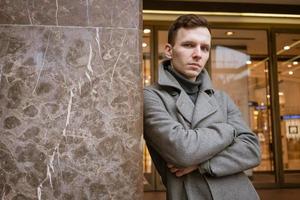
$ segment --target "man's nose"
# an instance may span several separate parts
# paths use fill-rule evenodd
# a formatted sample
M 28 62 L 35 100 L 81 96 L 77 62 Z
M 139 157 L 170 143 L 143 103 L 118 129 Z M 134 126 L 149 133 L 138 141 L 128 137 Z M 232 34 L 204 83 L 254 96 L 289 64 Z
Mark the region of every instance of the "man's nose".
M 195 47 L 193 53 L 193 57 L 196 58 L 201 58 L 202 57 L 202 53 L 203 53 L 201 49 L 201 47 Z

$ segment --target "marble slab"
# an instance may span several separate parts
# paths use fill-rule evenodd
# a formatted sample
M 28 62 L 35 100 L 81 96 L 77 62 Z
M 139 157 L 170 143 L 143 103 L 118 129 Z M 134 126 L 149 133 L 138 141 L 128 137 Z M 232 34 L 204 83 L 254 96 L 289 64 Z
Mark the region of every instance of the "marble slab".
M 0 30 L 0 165 L 0 198 L 5 199 L 21 200 L 42 199 L 74 199 L 78 200 L 91 199 L 120 199 L 125 200 L 142 199 L 142 169 L 141 165 L 142 155 L 141 141 L 142 127 L 142 86 L 141 65 L 140 32 L 133 29 L 111 28 L 90 28 L 1 25 Z M 59 6 L 58 22 L 63 23 L 66 18 L 63 14 L 64 9 L 69 8 L 65 13 L 72 12 L 77 9 L 84 11 L 84 5 L 80 4 L 77 8 L 70 9 L 68 5 L 63 6 L 63 1 L 58 1 Z M 50 14 L 43 17 L 50 19 L 55 25 L 55 8 L 55 1 L 44 1 L 50 5 L 48 10 Z M 36 14 L 46 11 L 41 7 L 33 6 L 33 1 L 13 1 L 20 3 L 27 3 L 36 9 Z M 91 6 L 91 14 L 90 23 L 95 23 L 98 15 L 93 15 L 93 7 L 97 5 L 94 0 L 95 5 Z M 118 18 L 127 16 L 125 11 L 113 17 L 112 21 L 104 22 L 111 24 Z M 1 5 L 8 4 L 7 10 L 15 8 L 7 1 L 1 1 Z M 9 23 L 14 23 L 13 16 L 5 18 Z M 119 6 L 136 1 L 122 1 Z M 26 16 L 26 6 L 21 15 Z M 35 15 L 37 20 L 45 20 Z M 135 21 L 127 26 L 135 26 Z M 86 20 L 77 22 L 87 24 Z M 28 23 L 29 17 L 23 22 Z M 3 24 L 3 9 L 1 18 Z M 121 19 L 118 23 L 123 24 Z M 33 14 L 32 9 L 29 13 Z
M 50 0 L 41 0 L 37 1 L 33 0 L 29 1 L 19 0 L 2 0 L 0 3 L 0 24 L 11 24 L 34 25 L 43 25 L 66 26 L 100 27 L 112 27 L 135 28 L 139 28 L 141 20 L 140 19 L 142 15 L 141 11 L 142 1 L 140 0 Z

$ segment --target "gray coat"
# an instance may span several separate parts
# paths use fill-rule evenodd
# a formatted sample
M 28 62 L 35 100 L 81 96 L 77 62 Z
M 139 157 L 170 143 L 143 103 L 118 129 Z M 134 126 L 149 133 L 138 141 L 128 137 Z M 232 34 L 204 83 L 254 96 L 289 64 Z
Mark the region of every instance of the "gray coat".
M 258 139 L 255 134 L 251 131 L 242 118 L 239 110 L 230 98 L 224 92 L 218 91 L 213 89 L 209 76 L 205 69 L 201 73 L 202 84 L 195 105 L 174 77 L 160 65 L 158 83 L 144 89 L 144 136 L 153 161 L 167 189 L 167 198 L 170 200 L 185 200 L 183 199 L 195 200 L 202 199 L 200 193 L 202 186 L 208 190 L 214 200 L 255 200 L 259 198 L 254 188 L 248 178 L 243 171 L 256 166 L 260 163 L 260 151 Z M 179 167 L 185 167 L 195 165 L 199 165 L 199 170 L 178 178 L 170 172 L 166 165 L 168 163 L 173 164 Z

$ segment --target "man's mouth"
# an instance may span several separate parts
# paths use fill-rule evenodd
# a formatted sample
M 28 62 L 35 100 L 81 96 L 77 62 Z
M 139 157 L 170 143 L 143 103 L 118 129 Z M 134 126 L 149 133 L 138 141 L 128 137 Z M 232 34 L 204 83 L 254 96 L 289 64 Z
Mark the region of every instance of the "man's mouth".
M 187 64 L 196 68 L 201 68 L 201 66 L 197 63 L 189 63 Z

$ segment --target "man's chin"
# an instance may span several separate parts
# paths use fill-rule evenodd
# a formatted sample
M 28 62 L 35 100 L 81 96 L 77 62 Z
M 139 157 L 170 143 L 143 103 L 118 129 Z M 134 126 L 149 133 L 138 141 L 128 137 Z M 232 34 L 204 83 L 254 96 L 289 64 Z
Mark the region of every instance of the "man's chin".
M 199 77 L 197 76 L 201 73 L 199 72 L 192 72 L 194 73 L 189 73 L 189 76 L 187 77 L 194 78 Z
M 191 74 L 188 76 L 185 77 L 189 80 L 191 80 L 195 81 L 199 74 L 200 73 L 196 74 L 191 75 Z

